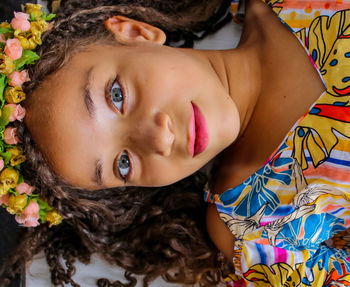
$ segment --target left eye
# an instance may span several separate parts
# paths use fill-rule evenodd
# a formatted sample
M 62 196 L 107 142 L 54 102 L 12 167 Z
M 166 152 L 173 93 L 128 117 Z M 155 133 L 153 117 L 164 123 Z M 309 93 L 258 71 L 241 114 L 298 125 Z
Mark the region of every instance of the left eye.
M 116 108 L 121 112 L 123 107 L 124 97 L 123 92 L 120 86 L 117 82 L 118 81 L 114 81 L 110 90 L 110 99 L 115 108 Z
M 119 173 L 122 179 L 123 179 L 125 183 L 130 171 L 131 165 L 128 153 L 125 151 L 123 151 L 118 159 L 118 162 L 117 162 Z

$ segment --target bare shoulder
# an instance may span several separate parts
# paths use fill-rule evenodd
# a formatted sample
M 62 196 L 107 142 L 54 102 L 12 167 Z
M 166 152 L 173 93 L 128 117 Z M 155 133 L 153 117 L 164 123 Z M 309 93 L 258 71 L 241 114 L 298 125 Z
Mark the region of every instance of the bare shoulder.
M 236 144 L 228 148 L 222 152 L 220 160 L 220 166 L 217 171 L 216 176 L 216 181 L 211 190 L 213 193 L 220 194 L 227 190 L 236 186 L 243 182 L 245 180 L 261 166 L 267 155 L 263 157 L 252 154 L 251 141 L 247 142 L 246 137 L 242 137 Z M 215 204 L 208 204 L 206 223 L 209 236 L 218 249 L 230 260 L 233 258 L 233 251 L 235 239 L 232 233 L 220 217 L 219 213 Z
M 233 146 L 225 150 L 222 154 L 222 158 L 220 162 L 220 167 L 216 174 L 216 181 L 212 189 L 213 193 L 221 194 L 226 190 L 236 186 L 249 177 L 261 163 L 256 161 L 254 156 L 249 162 L 249 153 L 251 153 L 251 149 L 246 151 L 245 149 L 247 144 L 241 144 L 238 142 Z M 215 204 L 209 204 L 207 210 L 206 224 L 209 236 L 218 249 L 224 254 L 227 259 L 231 260 L 233 257 L 233 251 L 235 239 L 232 233 L 220 217 L 219 213 Z
M 266 148 L 256 148 L 257 136 L 256 129 L 248 130 L 231 146 L 222 152 L 220 160 L 220 167 L 216 175 L 216 182 L 212 191 L 219 194 L 228 189 L 238 185 L 259 169 L 266 159 L 273 151 L 276 145 L 275 142 L 273 148 L 266 144 Z M 233 254 L 235 238 L 229 229 L 221 219 L 215 204 L 208 204 L 206 223 L 209 236 L 218 249 L 230 260 L 233 258 Z M 271 19 L 271 21 L 279 21 L 269 7 L 260 0 L 246 0 L 246 17 L 244 27 L 246 34 L 242 35 L 249 35 L 249 39 L 256 41 L 257 37 L 251 37 L 252 33 L 262 33 L 259 27 L 263 27 L 266 19 Z M 278 143 L 282 139 L 278 139 Z
M 207 210 L 207 217 L 206 219 L 207 229 L 209 236 L 218 249 L 224 254 L 227 259 L 231 260 L 233 257 L 233 253 L 234 241 L 235 239 L 233 235 L 221 219 L 217 210 L 216 205 L 210 203 Z

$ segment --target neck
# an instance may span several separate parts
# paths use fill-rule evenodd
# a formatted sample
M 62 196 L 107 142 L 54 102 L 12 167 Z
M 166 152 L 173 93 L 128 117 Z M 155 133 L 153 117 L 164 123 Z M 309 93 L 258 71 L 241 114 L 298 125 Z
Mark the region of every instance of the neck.
M 216 50 L 212 51 L 200 50 L 195 50 L 198 54 L 202 55 L 211 66 L 218 78 L 238 109 L 240 120 L 240 136 L 244 131 L 253 113 L 256 104 L 260 94 L 261 84 L 261 66 L 258 55 L 257 48 L 244 43 L 240 43 L 239 47 L 229 50 Z
M 227 90 L 232 99 L 236 105 L 239 112 L 241 129 L 240 130 L 240 135 L 243 133 L 249 122 L 259 97 L 262 84 L 261 81 L 261 65 L 255 48 L 251 49 L 243 45 L 235 49 L 222 52 L 222 59 L 224 67 L 224 74 Z

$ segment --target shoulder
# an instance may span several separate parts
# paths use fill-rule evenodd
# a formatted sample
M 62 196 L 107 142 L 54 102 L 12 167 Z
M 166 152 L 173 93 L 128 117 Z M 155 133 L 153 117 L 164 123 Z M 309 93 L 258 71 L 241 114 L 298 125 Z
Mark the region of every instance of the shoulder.
M 235 144 L 222 152 L 220 160 L 220 166 L 216 166 L 215 183 L 211 189 L 212 193 L 221 194 L 227 190 L 239 185 L 243 182 L 258 170 L 271 152 L 270 150 L 267 152 L 260 154 L 260 149 L 255 149 L 251 146 L 254 140 L 247 136 L 242 136 Z M 230 260 L 233 258 L 233 254 L 235 238 L 230 230 L 221 218 L 217 208 L 216 204 L 209 204 L 207 210 L 206 223 L 209 236 L 218 249 Z M 259 151 L 257 153 L 251 151 Z
M 207 229 L 209 236 L 212 241 L 220 251 L 224 254 L 227 259 L 231 260 L 233 257 L 233 253 L 234 243 L 235 239 L 233 235 L 221 219 L 218 212 L 215 204 L 209 204 L 207 210 L 207 214 L 206 221 Z
M 267 152 L 260 154 L 262 149 L 256 149 L 251 146 L 255 141 L 248 136 L 244 136 L 236 142 L 236 144 L 228 148 L 221 153 L 220 164 L 217 168 L 215 176 L 215 183 L 211 191 L 216 194 L 221 194 L 225 191 L 239 185 L 243 182 L 258 170 L 271 152 L 270 150 Z M 230 260 L 233 258 L 233 253 L 235 238 L 231 231 L 220 217 L 216 204 L 209 204 L 207 209 L 206 224 L 208 233 L 212 241 L 221 252 Z

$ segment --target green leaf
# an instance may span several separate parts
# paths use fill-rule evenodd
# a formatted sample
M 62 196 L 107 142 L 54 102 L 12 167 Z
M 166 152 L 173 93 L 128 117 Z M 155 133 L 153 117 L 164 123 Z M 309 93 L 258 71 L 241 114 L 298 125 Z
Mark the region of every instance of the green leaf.
M 6 126 L 9 122 L 9 118 L 12 112 L 13 108 L 8 107 L 4 107 L 1 112 L 0 121 L 0 126 Z
M 40 209 L 39 212 L 39 217 L 41 222 L 44 223 L 46 222 L 46 212 L 45 211 Z
M 12 166 L 16 171 L 20 172 L 20 164 L 16 164 L 18 165 Z
M 40 17 L 44 20 L 48 22 L 52 20 L 56 15 L 57 14 L 51 14 L 47 15 L 45 11 Z
M 35 21 L 36 21 L 36 18 L 34 13 L 32 13 L 34 12 L 30 13 L 30 18 L 29 16 L 28 21 L 32 21 L 30 22 Z
M 46 12 L 45 10 L 41 16 L 42 19 L 45 20 L 46 20 L 47 15 Z
M 4 141 L 3 142 L 4 136 L 4 134 L 5 126 L 0 126 L 0 148 L 1 152 L 3 152 L 5 147 L 6 147 L 7 143 L 6 145 Z
M 17 184 L 17 185 L 24 182 L 24 179 L 22 175 L 20 173 L 19 178 Z
M 9 28 L 1 27 L 0 30 L 0 34 L 8 33 L 12 33 L 15 31 L 11 28 Z
M 3 49 L 4 49 L 5 45 L 5 43 L 4 42 L 0 42 L 0 48 Z
M 10 161 L 11 157 L 11 153 L 9 152 L 0 152 L 0 156 L 3 158 L 5 165 L 8 165 Z
M 0 74 L 0 97 L 1 107 L 2 107 L 5 101 L 3 94 L 4 94 L 4 90 L 6 86 L 7 82 L 6 81 L 6 75 L 2 74 Z
M 42 210 L 46 212 L 51 211 L 52 209 L 48 204 L 47 202 L 39 198 L 38 197 L 37 201 L 40 208 L 40 210 Z
M 15 66 L 16 70 L 20 70 L 25 65 L 29 64 L 33 64 L 36 60 L 40 58 L 35 52 L 28 50 L 23 50 L 22 57 L 19 59 L 14 61 Z
M 56 14 L 49 14 L 48 17 L 47 15 L 45 20 L 48 21 L 46 22 L 51 21 L 55 16 L 56 18 Z
M 11 194 L 16 195 L 18 195 L 18 192 L 14 189 L 10 188 L 8 192 Z

